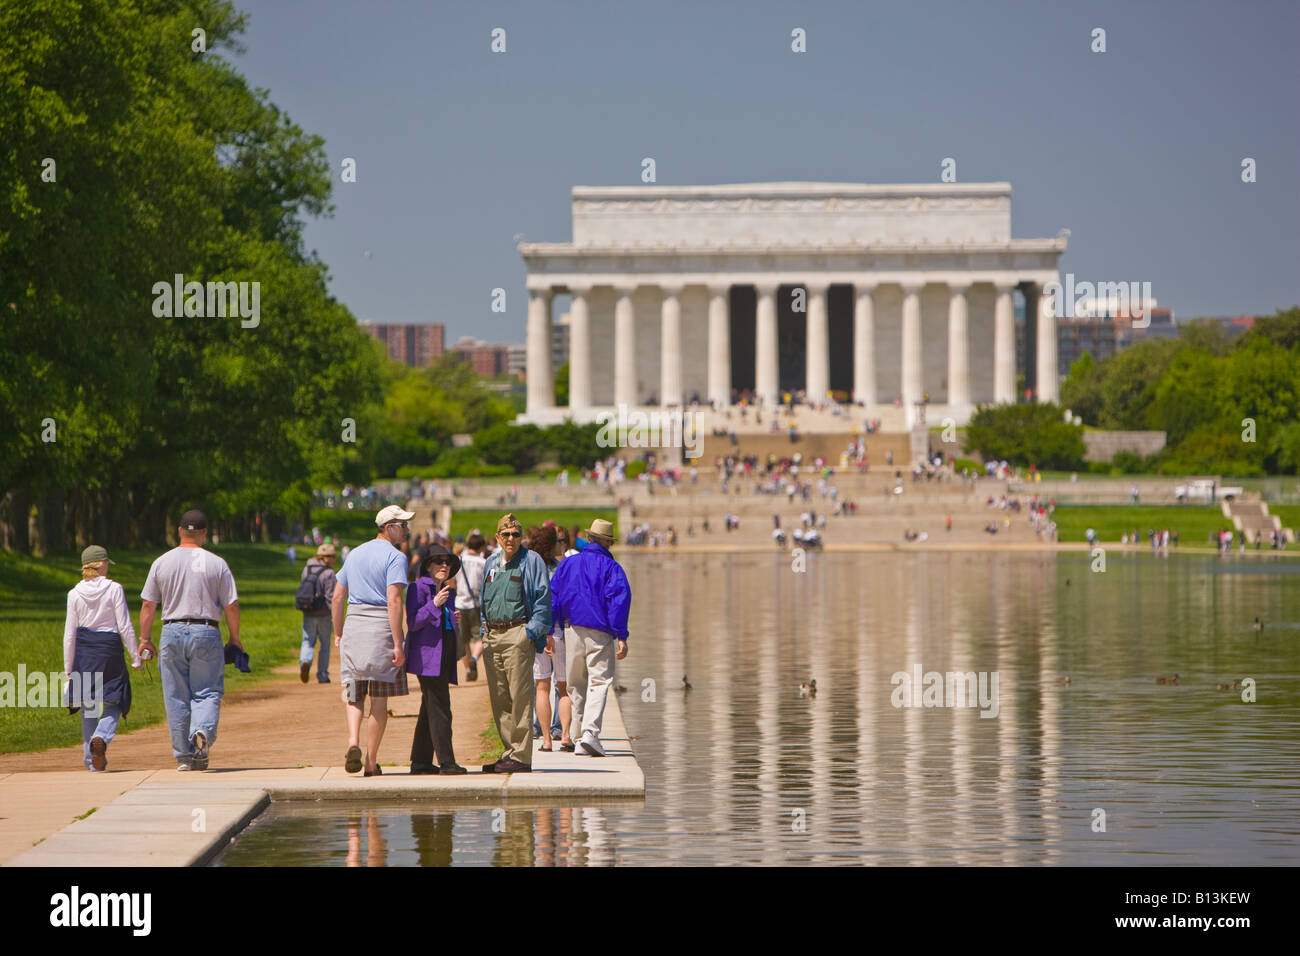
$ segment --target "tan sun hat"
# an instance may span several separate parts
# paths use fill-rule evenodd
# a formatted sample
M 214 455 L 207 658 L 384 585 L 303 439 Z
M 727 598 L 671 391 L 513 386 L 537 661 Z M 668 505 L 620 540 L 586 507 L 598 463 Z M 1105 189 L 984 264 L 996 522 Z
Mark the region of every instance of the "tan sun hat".
M 316 557 L 334 557 L 337 555 L 337 551 L 334 545 L 330 543 L 323 543 L 316 549 Z
M 415 517 L 415 513 L 405 511 L 398 506 L 394 505 L 390 505 L 381 510 L 376 516 L 375 521 L 378 527 L 382 528 L 388 523 L 396 521 L 407 521 Z
M 587 531 L 588 538 L 596 537 L 605 539 L 612 542 L 614 535 L 613 525 L 610 521 L 603 519 L 594 519 L 591 526 Z

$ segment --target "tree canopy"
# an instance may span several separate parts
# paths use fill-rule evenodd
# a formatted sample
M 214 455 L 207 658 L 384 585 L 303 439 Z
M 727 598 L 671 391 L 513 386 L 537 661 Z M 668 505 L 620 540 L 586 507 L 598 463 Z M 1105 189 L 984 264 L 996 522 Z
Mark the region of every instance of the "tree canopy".
M 1218 323 L 1192 322 L 1184 325 L 1178 338 L 1140 342 L 1098 363 L 1087 355 L 1074 364 L 1061 389 L 1062 404 L 1081 417 L 1085 424 L 1107 429 L 1160 430 L 1167 432 L 1167 448 L 1149 465 L 1166 473 L 1209 472 L 1241 475 L 1295 473 L 1300 465 L 1300 306 L 1256 319 L 1251 330 L 1230 343 Z
M 32 507 L 45 546 L 60 546 L 67 536 L 157 540 L 180 508 L 196 503 L 229 517 L 304 507 L 313 481 L 339 475 L 353 449 L 341 438 L 344 418 L 358 418 L 380 396 L 379 358 L 347 310 L 328 295 L 325 267 L 302 249 L 303 217 L 327 214 L 331 183 L 321 139 L 304 133 L 221 56 L 233 48 L 245 21 L 225 0 L 83 0 L 29 0 L 0 5 L 0 148 L 5 206 L 0 228 L 0 483 L 6 547 L 25 547 Z M 258 283 L 261 304 L 255 324 L 234 316 L 156 314 L 154 285 L 179 275 L 187 282 Z

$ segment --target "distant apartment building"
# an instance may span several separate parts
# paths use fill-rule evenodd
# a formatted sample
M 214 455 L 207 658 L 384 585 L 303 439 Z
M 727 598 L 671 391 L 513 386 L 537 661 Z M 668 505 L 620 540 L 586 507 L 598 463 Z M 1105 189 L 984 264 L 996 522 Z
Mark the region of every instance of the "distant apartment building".
M 1058 319 L 1058 369 L 1061 375 L 1068 374 L 1070 367 L 1086 353 L 1090 353 L 1094 361 L 1101 361 L 1117 352 L 1117 326 L 1114 322 L 1086 319 Z
M 477 374 L 487 377 L 495 377 L 509 371 L 508 347 L 503 345 L 492 345 L 470 336 L 464 336 L 453 343 L 448 350 L 456 354 L 462 362 L 470 365 Z
M 1253 328 L 1256 318 L 1255 316 L 1246 315 L 1244 316 L 1216 317 L 1205 320 L 1218 323 L 1230 337 L 1234 338 Z
M 552 372 L 569 362 L 570 340 L 570 314 L 565 312 L 553 323 L 551 344 L 552 352 Z
M 445 326 L 440 323 L 413 324 L 407 323 L 378 323 L 362 321 L 359 326 L 373 337 L 386 344 L 388 354 L 392 359 L 414 367 L 422 367 L 437 361 L 444 352 Z
M 1087 316 L 1057 317 L 1057 352 L 1058 372 L 1061 377 L 1068 375 L 1071 366 L 1087 352 L 1098 363 L 1124 348 L 1149 338 L 1171 338 L 1180 334 L 1172 308 L 1157 308 L 1153 299 L 1145 304 L 1145 315 L 1136 320 L 1122 308 L 1108 312 L 1103 303 L 1088 303 Z M 1018 303 L 1015 310 L 1017 319 L 1016 334 L 1017 368 L 1023 374 L 1025 367 L 1025 332 L 1022 308 Z M 1134 324 L 1143 319 L 1150 320 L 1144 325 Z
M 527 348 L 525 344 L 512 344 L 507 346 L 508 352 L 508 369 L 510 373 L 517 375 L 523 380 L 527 364 Z

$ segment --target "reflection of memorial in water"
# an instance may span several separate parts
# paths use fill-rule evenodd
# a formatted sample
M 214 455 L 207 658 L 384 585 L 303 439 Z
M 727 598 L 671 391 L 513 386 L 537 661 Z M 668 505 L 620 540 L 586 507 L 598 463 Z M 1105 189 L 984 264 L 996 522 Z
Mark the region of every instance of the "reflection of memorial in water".
M 1024 864 L 1046 862 L 1099 865 L 1176 862 L 1294 863 L 1295 740 L 1277 722 L 1243 733 L 1222 716 L 1251 713 L 1205 688 L 1155 688 L 1150 675 L 1169 661 L 1201 660 L 1203 670 L 1250 658 L 1274 682 L 1294 672 L 1294 649 L 1256 639 L 1247 625 L 1256 612 L 1274 622 L 1300 617 L 1300 593 L 1277 587 L 1280 580 L 1195 558 L 1157 563 L 1146 556 L 1112 557 L 1108 573 L 1089 576 L 1086 554 L 830 554 L 813 555 L 805 575 L 791 572 L 790 554 L 628 557 L 626 565 L 634 592 L 631 656 L 620 665 L 623 713 L 648 784 L 645 803 L 511 808 L 505 834 L 492 832 L 491 813 L 480 806 L 455 808 L 454 833 L 425 806 L 413 848 L 405 842 L 410 808 L 370 814 L 343 807 L 325 823 L 312 808 L 241 836 L 231 856 L 292 865 L 389 863 L 543 865 L 813 863 Z M 981 706 L 892 707 L 892 674 L 915 664 L 926 671 L 999 674 L 996 718 L 980 717 Z M 1111 814 L 1111 834 L 1091 833 L 1089 810 L 1098 805 Z M 642 677 L 656 678 L 656 701 L 640 700 Z M 799 697 L 798 683 L 816 677 L 818 697 Z M 792 829 L 794 808 L 805 809 L 803 833 Z M 1296 704 L 1276 704 L 1293 727 Z M 695 690 L 681 692 L 681 673 L 689 673 Z M 1073 672 L 1072 688 L 1053 682 Z
M 703 633 L 709 636 L 704 648 L 711 666 L 712 676 L 706 701 L 709 714 L 710 742 L 709 755 L 714 768 L 727 767 L 734 759 L 735 722 L 733 715 L 732 693 L 734 682 L 731 653 L 719 652 L 718 645 L 731 644 L 736 638 L 729 625 L 736 617 L 738 602 L 735 585 L 738 574 L 734 562 L 710 563 L 699 576 L 691 576 L 681 569 L 677 573 L 684 601 L 692 608 L 691 621 L 706 621 Z M 726 786 L 711 786 L 709 796 L 711 830 L 717 835 L 726 831 L 734 796 Z
M 756 827 L 760 833 L 770 833 L 775 829 L 782 834 L 790 832 L 792 805 L 780 778 L 784 726 L 778 720 L 783 679 L 793 677 L 781 669 L 780 654 L 782 641 L 798 641 L 805 631 L 796 625 L 792 607 L 788 600 L 778 604 L 773 613 L 759 615 L 751 628 L 746 629 L 748 648 L 757 658 L 757 709 L 753 717 L 758 721 L 760 746 L 756 754 L 759 809 L 757 819 L 748 820 L 749 827 Z M 774 864 L 784 861 L 779 845 L 770 838 L 750 842 L 757 862 Z M 766 580 L 773 594 L 778 594 L 787 589 L 792 576 L 787 567 L 777 562 L 766 574 L 754 576 L 756 580 Z
M 991 849 L 1007 864 L 1024 858 L 1018 843 L 1027 827 L 1040 828 L 1043 839 L 1059 838 L 1060 820 L 1048 801 L 1060 798 L 1059 695 L 1035 695 L 1039 674 L 1055 670 L 1054 629 L 1043 624 L 1055 615 L 1054 574 L 1049 561 L 1031 568 L 992 567 L 985 556 L 951 555 L 900 559 L 865 579 L 854 565 L 833 555 L 813 555 L 806 573 L 793 573 L 785 554 L 774 560 L 747 558 L 711 565 L 706 573 L 657 565 L 649 582 L 662 627 L 659 673 L 674 676 L 686 667 L 679 645 L 687 631 L 701 643 L 693 659 L 695 692 L 662 696 L 660 706 L 635 709 L 634 721 L 650 720 L 664 741 L 662 814 L 671 822 L 698 816 L 716 838 L 738 844 L 730 850 L 748 862 L 823 862 L 884 852 L 912 863 L 978 861 Z M 981 719 L 978 707 L 892 708 L 890 674 L 916 665 L 943 673 L 999 672 L 998 716 Z M 682 747 L 700 739 L 692 730 L 709 730 L 695 756 L 723 776 L 703 799 L 694 795 Z M 688 824 L 666 827 L 663 850 L 674 860 L 699 856 Z M 796 686 L 811 676 L 819 680 L 817 697 L 800 698 Z M 1033 715 L 1042 733 L 1022 740 L 1025 713 Z M 1046 817 L 1024 818 L 1025 803 L 1050 806 Z M 665 605 L 674 595 L 697 612 L 675 613 Z
M 784 668 L 783 697 L 807 712 L 800 722 L 811 725 L 811 753 L 823 755 L 822 759 L 812 761 L 807 823 L 824 834 L 822 845 L 835 842 L 831 770 L 841 755 L 835 750 L 832 738 L 832 723 L 842 681 L 828 645 L 831 634 L 828 617 L 831 594 L 829 587 L 830 567 L 825 555 L 814 553 L 807 555 L 811 571 L 796 575 L 795 589 L 804 597 L 797 607 L 802 609 L 805 629 L 802 643 L 808 648 L 808 665 L 802 668 L 797 661 Z M 815 678 L 824 675 L 818 682 L 818 698 L 802 699 L 796 696 L 795 685 L 802 681 Z M 829 857 L 814 853 L 810 862 L 827 862 Z
M 663 642 L 663 663 L 656 681 L 656 705 L 663 713 L 662 731 L 665 750 L 667 754 L 686 754 L 690 745 L 689 725 L 686 710 L 685 693 L 676 682 L 684 675 L 689 676 L 685 646 L 686 639 L 684 614 L 685 596 L 679 586 L 681 579 L 680 569 L 670 570 L 671 566 L 666 561 L 653 570 L 654 591 L 651 599 L 662 612 L 662 629 L 656 634 L 643 635 L 647 641 L 659 640 Z M 662 768 L 663 817 L 671 821 L 684 820 L 690 812 L 682 803 L 682 793 L 690 784 L 688 763 L 684 760 L 668 760 Z M 623 667 L 633 660 L 632 655 L 640 652 L 642 656 L 635 673 L 651 676 L 645 666 L 645 648 L 636 648 L 635 642 L 629 642 L 629 657 L 616 666 Z M 641 694 L 640 680 L 626 681 L 630 693 Z M 708 684 L 710 693 L 714 681 L 701 681 L 698 674 L 696 680 L 699 684 Z

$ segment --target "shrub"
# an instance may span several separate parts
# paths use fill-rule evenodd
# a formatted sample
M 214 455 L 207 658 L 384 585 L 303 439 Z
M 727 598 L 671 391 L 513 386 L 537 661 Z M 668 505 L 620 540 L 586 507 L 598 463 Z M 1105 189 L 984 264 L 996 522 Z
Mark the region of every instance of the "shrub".
M 1033 465 L 1041 469 L 1073 470 L 1081 467 L 1086 449 L 1083 440 L 1081 427 L 1063 421 L 1063 409 L 1055 404 L 1020 403 L 1007 405 L 981 407 L 972 418 L 967 428 L 966 445 L 968 449 L 977 449 L 986 458 L 1004 460 L 1022 466 Z

